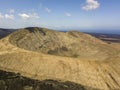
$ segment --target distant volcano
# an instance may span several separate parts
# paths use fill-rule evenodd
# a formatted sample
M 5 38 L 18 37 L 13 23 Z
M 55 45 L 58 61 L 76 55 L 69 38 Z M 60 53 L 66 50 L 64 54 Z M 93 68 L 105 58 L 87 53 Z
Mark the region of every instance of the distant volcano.
M 0 38 L 2 38 L 6 36 L 15 31 L 15 29 L 6 29 L 0 28 Z

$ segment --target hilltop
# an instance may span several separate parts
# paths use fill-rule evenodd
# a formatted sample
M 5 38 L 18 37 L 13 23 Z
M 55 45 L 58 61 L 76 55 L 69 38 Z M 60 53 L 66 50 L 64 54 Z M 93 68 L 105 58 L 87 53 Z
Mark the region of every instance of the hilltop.
M 116 55 L 117 51 L 115 51 L 113 47 L 108 46 L 107 44 L 100 40 L 90 35 L 76 31 L 62 32 L 57 32 L 59 31 L 50 30 L 45 28 L 29 27 L 31 28 L 26 28 L 13 33 L 10 35 L 9 42 L 14 45 L 20 48 L 22 48 L 28 50 L 39 52 L 47 54 L 62 56 L 78 58 L 93 58 L 95 60 L 99 60 L 97 59 L 104 60 L 113 57 Z

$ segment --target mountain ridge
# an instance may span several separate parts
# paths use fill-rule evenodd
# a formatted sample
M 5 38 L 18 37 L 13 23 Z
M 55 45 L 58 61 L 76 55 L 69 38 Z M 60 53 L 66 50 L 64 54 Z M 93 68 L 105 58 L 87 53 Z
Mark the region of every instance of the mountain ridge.
M 81 52 L 82 54 L 79 55 L 83 55 L 88 52 L 87 51 L 90 47 L 91 52 L 96 52 L 94 51 L 98 49 L 98 54 L 94 54 L 92 58 L 91 53 L 88 55 L 89 58 L 81 56 L 77 57 L 75 56 L 74 58 L 70 56 L 63 56 L 61 54 L 65 55 L 65 52 L 64 52 L 57 51 L 57 55 L 53 54 L 52 55 L 50 54 L 39 51 L 31 50 L 18 46 L 19 45 L 18 40 L 23 40 L 20 42 L 24 43 L 29 40 L 29 36 L 30 37 L 35 37 L 34 39 L 36 40 L 36 34 L 40 30 L 36 30 L 35 33 L 25 29 L 22 33 L 21 35 L 21 29 L 19 32 L 17 31 L 4 38 L 0 40 L 0 70 L 3 70 L 12 72 L 19 73 L 23 76 L 25 76 L 33 79 L 42 80 L 49 79 L 56 80 L 69 81 L 77 83 L 81 85 L 104 90 L 119 90 L 120 88 L 120 65 L 119 58 L 120 60 L 120 55 L 119 51 L 108 44 L 101 41 L 87 34 L 75 32 L 74 34 L 73 31 L 71 36 L 71 32 L 64 33 L 62 32 L 58 32 L 47 30 L 44 31 L 46 35 L 40 32 L 38 36 L 45 37 L 45 40 L 48 40 L 52 38 L 52 36 L 55 36 L 55 38 L 51 39 L 55 42 L 49 42 L 49 43 L 46 49 L 48 50 L 50 48 L 51 51 L 51 47 L 56 48 L 54 47 L 62 46 L 66 45 L 66 47 L 74 43 L 75 43 L 75 47 L 71 47 L 73 51 L 72 52 L 82 51 L 82 49 L 77 49 L 75 49 L 76 45 L 79 48 L 80 46 L 83 47 L 83 51 L 85 50 L 85 52 Z M 82 42 L 80 42 L 83 37 L 85 38 L 87 37 L 86 41 Z M 36 42 L 32 42 L 34 46 L 34 43 L 36 46 Z M 58 35 L 60 40 L 56 39 L 57 38 Z M 56 44 L 56 40 L 60 43 Z M 26 43 L 31 43 L 31 38 L 29 42 Z M 93 48 L 94 48 L 92 51 L 91 47 L 94 46 Z M 28 39 L 24 40 L 24 38 L 28 38 Z M 62 44 L 58 45 L 60 44 L 62 40 Z M 65 48 L 63 50 L 67 51 Z M 40 44 L 41 42 L 39 38 Z M 103 52 L 100 51 L 104 50 L 103 51 Z M 96 40 L 95 42 L 93 41 Z M 100 46 L 98 45 L 101 44 Z M 68 55 L 68 51 L 67 54 Z
M 103 54 L 105 54 L 118 53 L 113 51 L 115 50 L 110 51 L 109 48 L 111 49 L 113 48 L 109 46 L 104 42 L 96 38 L 91 36 L 91 35 L 86 34 L 76 31 L 62 32 L 51 30 L 44 28 L 34 28 L 30 27 L 32 28 L 26 28 L 18 31 L 11 34 L 10 37 L 9 41 L 14 45 L 27 50 L 36 51 L 48 54 L 64 56 L 73 57 L 82 57 L 82 56 L 86 58 L 87 56 L 89 59 L 89 56 L 98 56 L 99 58 L 100 54 L 100 53 L 104 56 Z M 106 55 L 105 58 L 107 58 Z M 99 52 L 99 55 L 98 54 Z

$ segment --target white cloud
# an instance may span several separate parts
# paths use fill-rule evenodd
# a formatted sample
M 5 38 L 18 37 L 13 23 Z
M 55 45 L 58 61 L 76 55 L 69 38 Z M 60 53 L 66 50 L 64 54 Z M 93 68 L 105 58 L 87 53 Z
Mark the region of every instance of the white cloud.
M 45 10 L 46 12 L 50 13 L 51 11 L 52 10 L 46 7 Z
M 23 19 L 27 19 L 31 17 L 27 14 L 23 13 L 21 14 L 17 14 Z
M 70 13 L 66 12 L 65 15 L 69 17 L 72 16 Z
M 14 15 L 10 14 L 5 14 L 5 18 L 8 19 L 14 19 Z
M 23 19 L 27 19 L 32 18 L 39 19 L 40 18 L 37 13 L 32 13 L 28 14 L 24 13 L 20 13 L 22 14 L 17 14 Z
M 9 12 L 10 13 L 14 13 L 16 11 L 14 9 L 10 9 Z
M 99 8 L 100 4 L 97 0 L 86 0 L 86 5 L 81 8 L 84 10 L 88 10 L 86 11 L 90 10 L 94 10 L 98 8 Z
M 3 19 L 4 17 L 1 12 L 0 14 L 0 19 Z

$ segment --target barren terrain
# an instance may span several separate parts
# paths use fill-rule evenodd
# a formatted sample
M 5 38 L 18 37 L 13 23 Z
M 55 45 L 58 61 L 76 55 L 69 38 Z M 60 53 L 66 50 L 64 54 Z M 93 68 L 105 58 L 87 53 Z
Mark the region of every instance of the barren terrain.
M 65 32 L 60 32 L 43 28 L 27 28 L 25 29 L 19 30 L 0 40 L 0 70 L 3 70 L 9 72 L 19 73 L 19 74 L 28 78 L 39 80 L 45 80 L 47 79 L 61 81 L 63 82 L 68 81 L 76 83 L 82 86 L 84 86 L 99 90 L 119 90 L 120 88 L 120 51 L 119 46 L 115 47 L 112 45 L 102 41 L 90 35 L 75 31 Z M 83 89 L 79 89 L 77 90 L 81 90 Z M 76 90 L 78 89 L 73 89 Z

